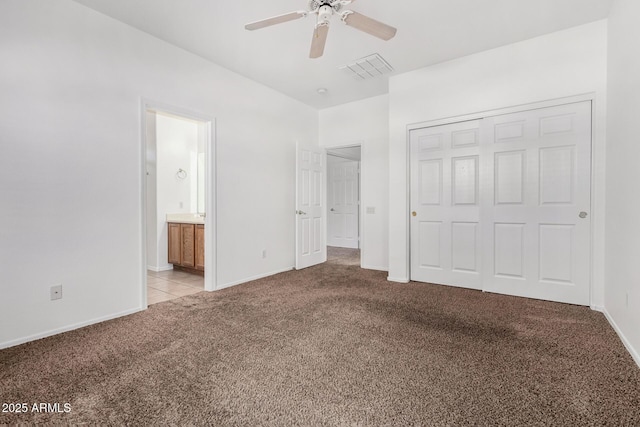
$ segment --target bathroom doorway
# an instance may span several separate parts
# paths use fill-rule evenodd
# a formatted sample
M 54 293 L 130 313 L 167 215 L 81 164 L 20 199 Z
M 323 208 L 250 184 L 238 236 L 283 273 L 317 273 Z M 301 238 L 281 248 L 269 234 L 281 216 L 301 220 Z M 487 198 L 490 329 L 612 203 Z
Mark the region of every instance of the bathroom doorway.
M 145 235 L 143 247 L 145 253 L 143 301 L 147 306 L 207 290 L 213 290 L 215 274 L 215 245 L 213 240 L 215 223 L 214 200 L 213 161 L 212 120 L 203 116 L 173 108 L 145 103 L 144 112 L 145 204 L 144 227 Z

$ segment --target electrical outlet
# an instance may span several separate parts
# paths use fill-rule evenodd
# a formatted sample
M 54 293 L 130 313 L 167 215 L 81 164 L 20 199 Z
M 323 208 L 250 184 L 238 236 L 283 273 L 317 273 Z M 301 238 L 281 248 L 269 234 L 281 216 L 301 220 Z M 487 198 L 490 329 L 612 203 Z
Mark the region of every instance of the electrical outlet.
M 55 285 L 50 288 L 50 299 L 53 300 L 57 300 L 62 298 L 62 285 Z
M 266 249 L 263 249 L 262 252 L 262 258 L 266 258 L 267 257 L 267 253 Z

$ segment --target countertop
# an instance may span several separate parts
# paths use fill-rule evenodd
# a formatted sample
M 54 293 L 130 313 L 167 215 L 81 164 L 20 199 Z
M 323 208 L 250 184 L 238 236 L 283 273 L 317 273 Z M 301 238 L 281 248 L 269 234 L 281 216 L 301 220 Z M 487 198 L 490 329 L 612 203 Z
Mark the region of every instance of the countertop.
M 204 224 L 204 218 L 202 214 L 190 213 L 178 213 L 174 214 L 166 214 L 166 222 L 178 223 L 199 224 Z

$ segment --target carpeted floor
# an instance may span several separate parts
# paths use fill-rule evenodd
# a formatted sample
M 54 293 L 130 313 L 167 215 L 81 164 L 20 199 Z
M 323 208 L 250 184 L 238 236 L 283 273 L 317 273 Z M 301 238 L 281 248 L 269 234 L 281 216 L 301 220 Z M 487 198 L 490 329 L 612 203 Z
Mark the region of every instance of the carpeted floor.
M 292 271 L 217 292 L 198 294 L 154 305 L 140 313 L 0 351 L 0 403 L 29 403 L 29 412 L 24 414 L 0 413 L 0 423 L 78 423 L 124 425 L 365 425 L 571 425 L 640 425 L 640 372 L 603 316 L 587 308 L 417 283 L 401 284 L 386 282 L 386 272 L 360 270 L 356 251 L 332 251 L 329 262 L 300 271 Z M 32 403 L 70 403 L 69 413 L 31 413 Z

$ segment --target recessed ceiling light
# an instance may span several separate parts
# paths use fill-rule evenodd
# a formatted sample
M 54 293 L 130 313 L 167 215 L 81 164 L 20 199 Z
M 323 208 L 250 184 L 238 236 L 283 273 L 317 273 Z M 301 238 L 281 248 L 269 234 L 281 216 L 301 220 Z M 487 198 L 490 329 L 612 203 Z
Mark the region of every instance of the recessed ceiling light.
M 355 60 L 348 64 L 339 67 L 339 69 L 344 71 L 350 75 L 356 80 L 365 80 L 384 75 L 390 73 L 393 69 L 386 60 L 376 53 L 366 57 Z
M 318 88 L 317 91 L 317 93 L 321 95 L 325 95 L 328 91 L 328 89 L 324 88 Z

